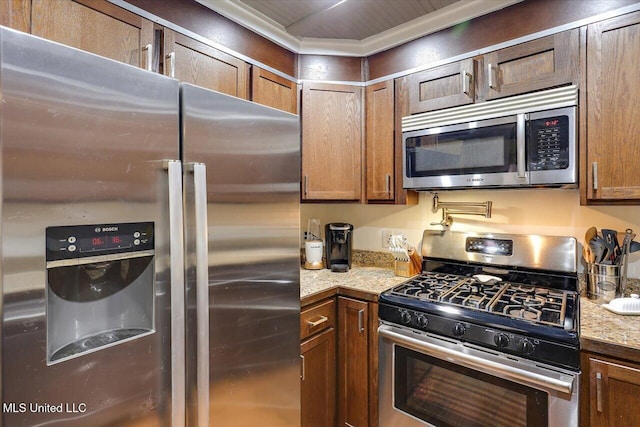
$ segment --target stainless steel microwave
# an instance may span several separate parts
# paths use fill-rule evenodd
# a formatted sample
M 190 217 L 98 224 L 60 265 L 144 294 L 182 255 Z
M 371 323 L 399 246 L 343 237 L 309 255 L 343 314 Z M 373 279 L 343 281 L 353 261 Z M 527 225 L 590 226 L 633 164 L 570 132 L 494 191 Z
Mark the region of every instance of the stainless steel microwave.
M 578 178 L 577 155 L 577 86 L 567 86 L 556 89 L 444 110 L 403 117 L 403 187 L 409 189 L 423 190 L 449 188 L 550 186 L 548 187 L 576 187 Z

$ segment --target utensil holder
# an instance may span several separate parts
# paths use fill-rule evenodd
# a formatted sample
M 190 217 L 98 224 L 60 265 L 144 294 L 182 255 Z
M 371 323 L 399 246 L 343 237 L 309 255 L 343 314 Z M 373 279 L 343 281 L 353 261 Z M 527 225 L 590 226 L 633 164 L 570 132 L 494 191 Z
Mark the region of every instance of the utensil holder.
M 600 304 L 608 303 L 615 298 L 623 295 L 626 287 L 626 259 L 624 259 L 622 264 L 614 264 L 614 265 L 595 263 L 587 263 L 587 273 L 586 277 L 587 289 L 587 297 Z

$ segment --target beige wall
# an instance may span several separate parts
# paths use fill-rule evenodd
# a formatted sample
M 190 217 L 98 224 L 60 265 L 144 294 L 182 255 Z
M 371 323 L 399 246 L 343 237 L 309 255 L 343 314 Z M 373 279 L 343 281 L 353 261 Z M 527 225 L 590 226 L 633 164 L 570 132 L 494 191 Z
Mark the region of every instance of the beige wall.
M 492 219 L 479 216 L 455 216 L 451 230 L 464 231 L 559 235 L 576 237 L 582 243 L 585 230 L 592 225 L 598 228 L 611 228 L 621 231 L 630 228 L 640 235 L 640 206 L 580 206 L 578 190 L 548 189 L 521 189 L 517 190 L 467 190 L 439 192 L 440 201 L 482 202 L 488 200 L 493 202 Z M 323 226 L 329 222 L 348 222 L 354 225 L 354 249 L 382 251 L 382 228 L 405 233 L 411 245 L 418 246 L 423 230 L 427 228 L 441 229 L 440 225 L 430 225 L 431 222 L 440 222 L 441 212 L 431 213 L 432 195 L 426 192 L 420 194 L 419 205 L 408 207 L 396 206 L 348 204 L 301 204 L 301 228 L 306 230 L 308 218 L 319 218 Z M 629 256 L 629 277 L 640 278 L 640 251 Z

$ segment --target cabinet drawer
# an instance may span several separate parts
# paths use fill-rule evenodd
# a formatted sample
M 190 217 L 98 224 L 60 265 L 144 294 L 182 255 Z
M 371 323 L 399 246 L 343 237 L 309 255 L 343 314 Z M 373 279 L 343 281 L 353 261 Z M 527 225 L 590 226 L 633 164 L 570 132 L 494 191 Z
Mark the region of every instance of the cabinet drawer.
M 302 340 L 312 335 L 322 331 L 330 327 L 335 327 L 335 321 L 336 312 L 335 307 L 335 299 L 330 300 L 317 304 L 301 312 L 300 323 L 300 339 Z

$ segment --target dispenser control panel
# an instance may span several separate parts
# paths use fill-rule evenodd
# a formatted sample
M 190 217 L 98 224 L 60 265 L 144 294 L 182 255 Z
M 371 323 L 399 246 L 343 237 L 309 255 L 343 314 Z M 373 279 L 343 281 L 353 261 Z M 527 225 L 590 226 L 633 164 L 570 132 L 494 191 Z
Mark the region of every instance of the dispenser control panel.
M 80 258 L 129 252 L 154 250 L 154 222 L 142 222 L 140 223 L 125 223 L 46 227 L 46 262 L 60 260 Z

